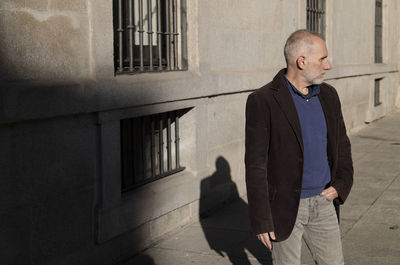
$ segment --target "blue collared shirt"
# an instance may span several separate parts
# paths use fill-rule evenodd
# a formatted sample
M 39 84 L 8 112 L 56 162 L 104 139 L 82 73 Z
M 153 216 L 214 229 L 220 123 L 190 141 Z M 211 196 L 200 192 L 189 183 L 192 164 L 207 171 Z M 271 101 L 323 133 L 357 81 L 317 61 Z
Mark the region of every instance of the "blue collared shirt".
M 320 85 L 313 85 L 309 87 L 309 93 L 305 95 L 295 88 L 286 77 L 287 86 L 292 96 L 296 108 L 300 123 L 304 149 L 304 158 L 302 184 L 301 198 L 305 198 L 314 196 L 320 194 L 322 191 L 330 181 L 331 177 L 327 154 L 327 126 L 323 110 L 317 95 L 320 93 Z
M 308 87 L 309 91 L 310 92 L 306 95 L 305 95 L 295 88 L 295 86 L 291 84 L 289 80 L 286 78 L 285 78 L 288 85 L 288 86 L 292 88 L 293 92 L 302 97 L 302 98 L 307 100 L 313 97 L 318 95 L 320 92 L 320 86 L 318 85 L 312 85 Z

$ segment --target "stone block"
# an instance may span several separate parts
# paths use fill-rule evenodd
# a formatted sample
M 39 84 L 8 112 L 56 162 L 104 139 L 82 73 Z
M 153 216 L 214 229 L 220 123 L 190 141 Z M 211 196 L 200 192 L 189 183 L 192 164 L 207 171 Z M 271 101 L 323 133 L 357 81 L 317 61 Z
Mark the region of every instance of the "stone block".
M 216 149 L 221 146 L 234 141 L 237 141 L 244 138 L 245 124 L 245 107 L 247 96 L 247 94 L 235 94 L 237 95 L 221 96 L 210 100 L 208 106 L 208 143 L 209 149 Z
M 183 180 L 185 181 L 172 180 L 175 176 L 170 176 L 171 178 L 172 183 L 175 183 L 174 187 L 169 188 L 165 188 L 158 192 L 154 193 L 154 204 L 152 207 L 152 217 L 154 218 L 162 215 L 168 212 L 181 207 L 184 205 L 192 202 L 199 198 L 199 192 L 200 188 L 199 185 L 195 179 L 191 178 L 190 174 L 186 174 L 183 172 L 182 177 L 187 179 Z
M 191 209 L 190 203 L 184 206 L 170 212 L 158 218 L 151 221 L 149 225 L 150 225 L 150 236 L 152 241 L 159 239 L 164 235 L 169 232 L 173 231 L 190 223 L 192 219 L 191 218 Z
M 210 64 L 210 68 L 214 71 L 218 71 L 224 69 L 234 69 L 238 70 L 247 69 L 271 68 L 284 63 L 283 52 L 284 41 L 288 34 L 286 28 L 290 31 L 296 29 L 292 25 L 284 27 L 284 13 L 289 14 L 293 12 L 297 15 L 293 8 L 286 10 L 283 2 L 267 2 L 256 1 L 252 5 L 248 5 L 243 2 L 237 1 L 225 1 L 203 2 L 199 3 L 199 36 L 199 55 L 201 59 L 200 65 L 206 62 Z M 271 25 L 275 30 L 274 34 L 270 34 L 266 25 Z M 248 12 L 251 16 L 244 15 Z M 266 56 L 260 56 L 260 54 L 266 54 Z M 295 17 L 292 21 L 296 21 Z
M 98 238 L 100 242 L 103 242 L 117 236 L 127 232 L 153 220 L 171 212 L 194 201 L 199 198 L 199 186 L 191 174 L 184 171 L 138 188 L 124 195 L 123 200 L 117 206 L 100 209 L 99 216 L 99 234 Z M 188 222 L 183 220 L 182 225 Z
M 71 253 L 78 251 L 84 246 L 90 245 L 93 241 L 92 234 L 93 225 L 92 220 L 92 208 L 93 190 L 81 190 L 64 194 L 58 194 L 58 196 L 50 198 L 46 201 L 43 201 L 32 206 L 31 242 L 32 248 L 32 262 L 39 264 L 44 264 L 55 257 L 66 256 Z
M 94 127 L 90 126 L 90 121 L 83 117 L 62 120 L 31 124 L 26 124 L 18 127 L 18 131 L 16 134 L 16 156 L 19 166 L 15 170 L 20 179 L 27 181 L 31 184 L 32 196 L 32 200 L 39 201 L 58 194 L 62 192 L 93 187 L 94 175 L 96 163 L 95 159 L 96 145 Z
M 371 14 L 374 14 L 374 5 L 370 3 L 363 5 L 363 8 L 359 8 L 359 4 L 358 1 L 348 1 L 344 4 L 345 2 L 335 1 L 332 6 L 333 21 L 342 21 L 333 28 L 332 36 L 341 36 L 337 39 L 334 39 L 330 51 L 331 56 L 335 58 L 335 65 L 358 64 L 370 64 L 373 60 L 373 49 L 371 49 L 371 40 L 374 38 L 372 30 L 365 30 L 365 25 L 371 25 Z M 352 21 L 356 18 L 358 23 L 353 25 Z M 351 23 L 352 27 L 348 27 Z M 356 49 L 349 47 L 357 47 Z M 345 41 L 339 41 L 341 40 L 347 40 Z
M 214 229 L 229 229 L 231 230 L 247 232 L 251 235 L 251 229 L 247 202 L 240 198 L 238 198 L 229 204 L 216 210 L 212 215 L 200 219 L 200 223 L 201 227 L 205 228 Z
M 208 56 L 206 57 L 210 64 L 212 71 L 230 70 L 253 69 L 258 69 L 263 67 L 265 62 L 263 57 L 259 56 L 264 46 L 262 42 L 262 36 L 259 32 L 245 29 L 223 28 L 211 28 L 207 34 L 210 34 L 206 38 L 212 42 L 213 46 L 207 52 Z M 279 59 L 283 59 L 282 55 Z M 205 40 L 201 40 L 202 43 Z M 242 47 L 248 47 L 245 49 Z
M 188 170 L 193 169 L 191 170 L 196 170 L 198 166 L 198 160 L 200 155 L 198 149 L 202 147 L 197 146 L 196 142 L 198 135 L 196 128 L 205 122 L 204 120 L 198 120 L 198 109 L 192 109 L 180 117 L 179 124 L 180 149 L 180 161 L 181 165 L 188 168 Z
M 4 36 L 0 41 L 0 75 L 3 80 L 11 81 L 20 80 L 75 80 L 88 77 L 89 69 L 89 34 L 88 30 L 87 17 L 81 17 L 48 13 L 38 13 L 29 10 L 17 11 L 10 11 L 0 10 L 0 35 Z
M 88 1 L 86 0 L 71 0 L 67 1 L 59 0 L 50 0 L 50 2 L 49 6 L 50 10 L 70 11 L 78 11 L 83 12 L 87 10 L 87 5 Z
M 346 256 L 351 256 L 352 259 L 348 261 L 348 264 L 372 264 L 396 264 L 392 261 L 396 258 L 398 262 L 400 255 L 400 251 L 398 247 L 400 243 L 400 230 L 392 230 L 385 224 L 357 224 L 346 236 L 343 242 L 343 248 L 345 259 L 346 261 Z M 366 258 L 372 259 L 367 262 Z M 384 262 L 391 260 L 392 262 Z
M 46 264 L 51 265 L 71 265 L 94 264 L 102 265 L 119 264 L 123 264 L 127 259 L 150 245 L 151 242 L 149 222 L 132 230 L 101 244 L 97 244 L 93 242 L 90 242 L 78 250 L 65 255 L 60 255 L 56 257 L 52 257 Z
M 160 248 L 173 249 L 178 250 L 182 250 L 191 252 L 195 252 L 210 255 L 216 254 L 215 249 L 227 251 L 234 249 L 238 245 L 239 245 L 246 239 L 250 236 L 249 233 L 240 231 L 207 228 L 203 228 L 196 226 L 189 226 L 173 236 L 155 245 L 155 247 Z
M 44 11 L 47 10 L 48 6 L 48 0 L 2 0 L 0 3 L 0 10 L 3 9 L 7 10 L 8 9 L 20 9 L 25 8 L 32 9 L 40 11 Z
M 244 161 L 244 157 L 245 149 L 244 138 L 239 140 L 230 142 L 225 144 L 209 150 L 208 154 L 209 158 L 209 168 L 213 173 L 222 174 L 223 177 L 228 177 L 235 182 L 243 177 L 241 167 L 243 167 Z M 222 163 L 226 164 L 225 168 L 221 168 L 220 167 Z M 223 172 L 220 172 L 222 169 Z
M 210 265 L 217 264 L 218 261 L 223 259 L 217 255 L 205 255 L 201 253 L 186 252 L 178 250 L 172 249 L 152 248 L 140 254 L 127 261 L 125 265 L 137 265 L 135 264 L 148 265 L 160 264 L 167 265 L 186 264 L 197 265 Z
M 17 155 L 16 145 L 15 126 L 10 126 L 8 127 L 4 127 L 0 129 L 0 150 L 4 150 L 0 154 L 0 175 L 2 176 L 0 179 L 0 186 L 11 182 L 20 181 L 20 179 L 16 179 L 16 173 L 17 165 L 16 161 Z

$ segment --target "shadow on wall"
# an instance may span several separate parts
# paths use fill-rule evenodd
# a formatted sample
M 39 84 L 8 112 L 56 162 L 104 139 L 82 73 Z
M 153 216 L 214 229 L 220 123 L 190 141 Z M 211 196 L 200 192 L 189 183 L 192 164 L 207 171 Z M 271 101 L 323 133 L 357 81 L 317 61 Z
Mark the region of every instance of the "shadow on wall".
M 228 256 L 232 264 L 251 264 L 250 259 L 257 259 L 260 264 L 268 265 L 272 265 L 270 252 L 258 241 L 251 231 L 248 215 L 248 205 L 239 195 L 236 184 L 232 180 L 229 162 L 222 155 L 216 159 L 216 171 L 210 176 L 202 180 L 201 184 L 200 209 L 200 222 L 204 233 L 210 248 L 223 257 Z M 232 204 L 226 207 L 222 208 L 222 206 L 232 203 Z M 252 257 L 248 257 L 247 253 L 251 253 Z

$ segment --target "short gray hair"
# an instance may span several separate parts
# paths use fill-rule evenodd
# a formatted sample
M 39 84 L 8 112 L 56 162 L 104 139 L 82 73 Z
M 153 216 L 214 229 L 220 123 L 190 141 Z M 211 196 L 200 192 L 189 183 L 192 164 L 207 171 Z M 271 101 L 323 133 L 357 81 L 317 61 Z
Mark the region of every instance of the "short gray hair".
M 284 48 L 284 56 L 287 64 L 296 56 L 297 58 L 299 52 L 303 52 L 303 49 L 307 49 L 308 52 L 311 51 L 313 43 L 313 37 L 316 37 L 321 39 L 324 40 L 322 36 L 316 33 L 310 31 L 306 29 L 301 29 L 292 33 L 287 40 L 285 45 Z

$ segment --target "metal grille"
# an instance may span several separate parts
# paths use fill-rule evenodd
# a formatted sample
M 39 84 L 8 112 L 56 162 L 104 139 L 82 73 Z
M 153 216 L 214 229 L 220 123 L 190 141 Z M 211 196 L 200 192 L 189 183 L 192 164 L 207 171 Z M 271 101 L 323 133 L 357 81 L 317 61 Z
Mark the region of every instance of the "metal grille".
M 375 79 L 374 90 L 374 106 L 377 106 L 381 104 L 380 95 L 380 85 L 382 78 L 378 79 Z
M 145 72 L 170 71 L 183 70 L 187 68 L 186 61 L 186 42 L 185 38 L 186 24 L 185 12 L 186 8 L 185 0 L 114 0 L 113 4 L 114 8 L 114 61 L 116 74 L 127 73 L 131 74 Z
M 169 112 L 146 116 L 121 120 L 121 135 L 122 169 L 122 191 L 127 191 L 136 187 L 183 170 L 185 169 L 180 164 L 180 156 L 179 147 L 180 143 L 179 132 L 179 118 L 186 110 L 177 110 Z
M 382 58 L 382 0 L 376 0 L 375 3 L 375 63 L 382 63 L 383 59 Z
M 319 34 L 323 37 L 325 37 L 325 9 L 326 11 L 325 4 L 325 0 L 307 0 L 307 29 L 311 31 Z

